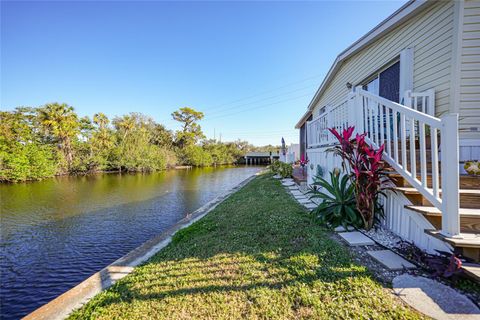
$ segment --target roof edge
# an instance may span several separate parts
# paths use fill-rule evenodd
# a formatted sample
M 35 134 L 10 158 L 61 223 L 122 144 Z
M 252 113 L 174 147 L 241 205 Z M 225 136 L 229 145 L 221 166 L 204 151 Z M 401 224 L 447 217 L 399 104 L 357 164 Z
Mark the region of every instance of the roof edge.
M 326 77 L 325 77 L 308 106 L 308 110 L 312 110 L 332 77 L 341 65 L 343 61 L 359 51 L 379 38 L 389 31 L 405 21 L 425 7 L 428 3 L 433 5 L 434 1 L 424 0 L 410 0 L 368 32 L 340 53 L 337 57 L 327 73 Z
M 295 126 L 295 129 L 300 129 L 303 124 L 305 123 L 308 118 L 312 113 L 312 110 L 308 109 L 305 113 L 297 123 Z

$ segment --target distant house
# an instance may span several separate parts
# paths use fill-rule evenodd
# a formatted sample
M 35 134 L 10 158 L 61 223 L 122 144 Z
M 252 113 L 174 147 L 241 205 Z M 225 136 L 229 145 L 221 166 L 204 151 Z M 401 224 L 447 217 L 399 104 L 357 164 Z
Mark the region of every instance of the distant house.
M 286 154 L 286 162 L 289 163 L 293 163 L 299 160 L 300 160 L 300 146 L 301 145 L 292 143 L 287 147 Z
M 374 145 L 387 144 L 384 157 L 405 183 L 385 199 L 386 225 L 399 235 L 427 250 L 457 248 L 478 261 L 480 256 L 480 179 L 461 175 L 464 161 L 480 159 L 480 1 L 410 1 L 349 47 L 339 54 L 296 126 L 300 131 L 300 152 L 305 153 L 310 161 L 308 168 L 309 184 L 317 172 L 327 172 L 340 165 L 340 160 L 324 151 L 337 140 L 326 129 L 333 127 L 340 129 L 354 125 L 357 132 L 366 132 L 370 143 Z

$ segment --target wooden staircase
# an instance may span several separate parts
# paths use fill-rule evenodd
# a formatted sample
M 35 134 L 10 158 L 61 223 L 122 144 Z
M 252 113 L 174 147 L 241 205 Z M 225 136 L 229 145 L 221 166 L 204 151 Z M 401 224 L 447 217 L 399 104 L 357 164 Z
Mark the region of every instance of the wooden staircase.
M 480 262 L 480 177 L 461 175 L 459 183 L 460 215 L 460 227 L 461 233 L 459 237 L 452 238 L 444 236 L 440 231 L 442 228 L 442 215 L 441 211 L 430 203 L 418 190 L 414 188 L 399 174 L 394 171 L 389 175 L 395 185 L 394 190 L 404 195 L 413 204 L 404 206 L 408 209 L 423 215 L 436 229 L 424 231 L 428 234 L 447 243 L 453 247 L 455 252 L 460 254 L 476 262 L 465 267 L 465 273 L 480 282 L 480 265 L 476 264 Z M 429 172 L 427 185 L 431 186 L 431 176 Z

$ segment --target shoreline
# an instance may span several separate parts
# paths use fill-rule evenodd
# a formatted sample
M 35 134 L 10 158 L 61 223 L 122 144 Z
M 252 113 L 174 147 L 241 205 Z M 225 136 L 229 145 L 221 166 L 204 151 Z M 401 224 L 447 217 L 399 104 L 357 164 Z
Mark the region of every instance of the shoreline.
M 116 170 L 100 171 L 66 174 L 58 174 L 53 176 L 47 177 L 41 179 L 20 181 L 14 181 L 0 180 L 0 185 L 5 185 L 25 183 L 33 183 L 48 180 L 46 179 L 51 179 L 67 177 L 93 177 L 98 175 L 107 174 L 117 174 L 121 175 L 123 174 L 127 175 L 144 174 L 150 174 L 154 173 L 165 172 L 175 170 L 188 170 L 198 168 L 207 168 L 230 167 L 238 167 L 244 164 L 220 164 L 222 165 L 199 167 L 185 165 L 181 165 L 167 168 L 162 170 L 140 171 L 120 171 Z
M 169 244 L 174 234 L 184 228 L 199 220 L 207 214 L 234 193 L 240 189 L 251 181 L 263 171 L 260 171 L 241 181 L 235 186 L 229 190 L 215 198 L 182 219 L 166 230 L 155 237 L 147 241 L 141 245 L 89 277 L 74 287 L 25 316 L 23 319 L 64 319 L 73 311 L 79 308 L 96 295 L 111 286 L 117 281 L 134 271 L 135 267 L 145 262 Z

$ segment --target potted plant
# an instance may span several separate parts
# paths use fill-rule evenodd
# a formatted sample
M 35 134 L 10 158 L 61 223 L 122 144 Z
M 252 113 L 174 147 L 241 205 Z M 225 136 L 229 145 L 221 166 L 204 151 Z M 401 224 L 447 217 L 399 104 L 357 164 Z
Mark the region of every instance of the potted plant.
M 309 162 L 309 160 L 305 158 L 305 157 L 302 153 L 300 161 L 300 165 L 302 168 L 302 175 L 305 176 L 305 167 Z
M 480 176 L 480 161 L 470 160 L 472 161 L 466 161 L 464 165 L 464 168 L 466 172 L 470 175 L 475 176 Z

